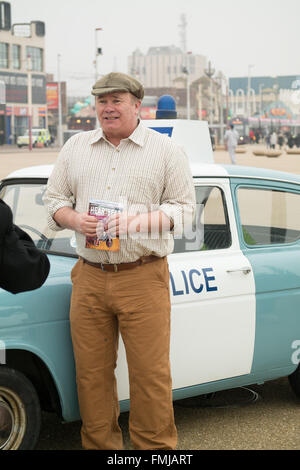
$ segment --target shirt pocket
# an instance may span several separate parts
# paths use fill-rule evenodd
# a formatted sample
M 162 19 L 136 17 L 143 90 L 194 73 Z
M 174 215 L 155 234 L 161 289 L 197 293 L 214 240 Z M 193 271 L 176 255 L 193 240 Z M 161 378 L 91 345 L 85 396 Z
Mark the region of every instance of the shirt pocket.
M 139 203 L 148 205 L 151 204 L 160 204 L 160 187 L 158 179 L 154 177 L 136 174 L 133 172 L 124 174 L 124 181 L 121 192 L 121 196 L 126 198 L 130 204 Z

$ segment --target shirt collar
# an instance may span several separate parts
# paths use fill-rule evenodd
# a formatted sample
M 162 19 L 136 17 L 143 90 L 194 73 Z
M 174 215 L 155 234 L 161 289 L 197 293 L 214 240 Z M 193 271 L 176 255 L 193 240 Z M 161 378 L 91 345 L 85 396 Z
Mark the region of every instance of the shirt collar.
M 131 135 L 127 138 L 136 144 L 142 147 L 144 143 L 145 139 L 145 130 L 146 132 L 144 125 L 139 121 L 138 125 Z M 101 140 L 101 139 L 105 139 L 106 140 L 105 136 L 101 128 L 94 130 L 94 134 L 91 139 L 90 143 L 93 144 Z

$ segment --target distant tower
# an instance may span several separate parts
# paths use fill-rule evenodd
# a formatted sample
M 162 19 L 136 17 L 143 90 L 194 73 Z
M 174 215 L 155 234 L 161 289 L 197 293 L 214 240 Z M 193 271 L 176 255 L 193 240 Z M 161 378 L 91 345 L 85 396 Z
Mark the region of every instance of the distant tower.
M 181 14 L 180 19 L 181 21 L 179 25 L 180 43 L 181 48 L 184 54 L 186 54 L 187 50 L 187 25 L 186 16 L 185 14 Z

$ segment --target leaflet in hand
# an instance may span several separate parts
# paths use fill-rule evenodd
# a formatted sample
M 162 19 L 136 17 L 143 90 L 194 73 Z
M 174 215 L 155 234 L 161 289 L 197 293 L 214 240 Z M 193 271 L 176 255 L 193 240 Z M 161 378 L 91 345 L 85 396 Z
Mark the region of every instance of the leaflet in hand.
M 89 203 L 89 209 L 88 211 L 89 215 L 96 217 L 99 220 L 101 220 L 105 223 L 108 218 L 112 215 L 123 211 L 123 205 L 113 202 L 106 201 L 100 200 L 91 200 Z M 119 238 L 111 238 L 108 232 L 103 232 L 101 238 L 95 237 L 86 237 L 86 248 L 109 251 L 119 251 Z

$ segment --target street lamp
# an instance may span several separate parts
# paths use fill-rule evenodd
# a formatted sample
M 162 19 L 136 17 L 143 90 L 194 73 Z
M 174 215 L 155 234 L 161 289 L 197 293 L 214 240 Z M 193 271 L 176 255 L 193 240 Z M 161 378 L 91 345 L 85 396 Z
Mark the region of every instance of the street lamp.
M 32 64 L 31 55 L 27 55 L 27 70 L 28 74 L 27 87 L 28 115 L 28 123 L 29 143 L 29 149 L 31 152 L 32 148 Z
M 97 59 L 99 55 L 102 55 L 102 48 L 98 48 L 97 41 L 97 32 L 103 30 L 103 28 L 95 28 L 95 81 L 97 81 L 98 77 L 98 68 Z
M 190 117 L 190 76 L 189 78 L 190 73 L 189 60 L 189 55 L 193 53 L 191 52 L 187 52 L 186 55 L 185 59 L 186 65 L 183 65 L 182 67 L 182 71 L 185 75 L 186 74 L 187 79 L 186 82 L 186 93 L 187 97 L 186 101 L 187 107 L 187 118 L 189 121 Z
M 212 78 L 215 72 L 215 68 L 214 70 L 211 65 L 211 61 L 209 61 L 208 68 L 204 70 L 205 73 L 210 80 L 210 125 L 214 124 L 213 123 L 213 82 Z
M 251 82 L 251 68 L 255 67 L 253 66 L 255 65 L 248 65 L 248 81 L 247 98 L 247 118 L 249 118 L 251 114 L 250 102 L 250 98 Z
M 189 55 L 193 53 L 191 52 L 187 52 L 187 68 L 186 66 L 187 72 L 187 119 L 190 120 L 190 66 Z
M 223 93 L 223 80 L 225 81 L 226 93 L 226 101 L 227 99 L 227 82 L 225 77 L 222 73 L 221 70 L 216 78 L 219 84 L 220 98 L 220 112 L 219 110 L 220 116 L 220 142 L 223 146 L 224 142 L 224 112 Z M 227 119 L 228 109 L 228 105 L 226 102 L 226 117 Z
M 57 59 L 57 64 L 58 84 L 58 143 L 60 148 L 61 148 L 63 144 L 62 125 L 62 107 L 61 92 L 61 88 L 60 69 L 60 60 L 61 56 L 62 55 L 58 54 Z
M 260 103 L 260 114 L 262 117 L 263 111 L 263 94 L 262 90 L 264 86 L 264 83 L 260 83 L 259 85 L 259 89 Z

